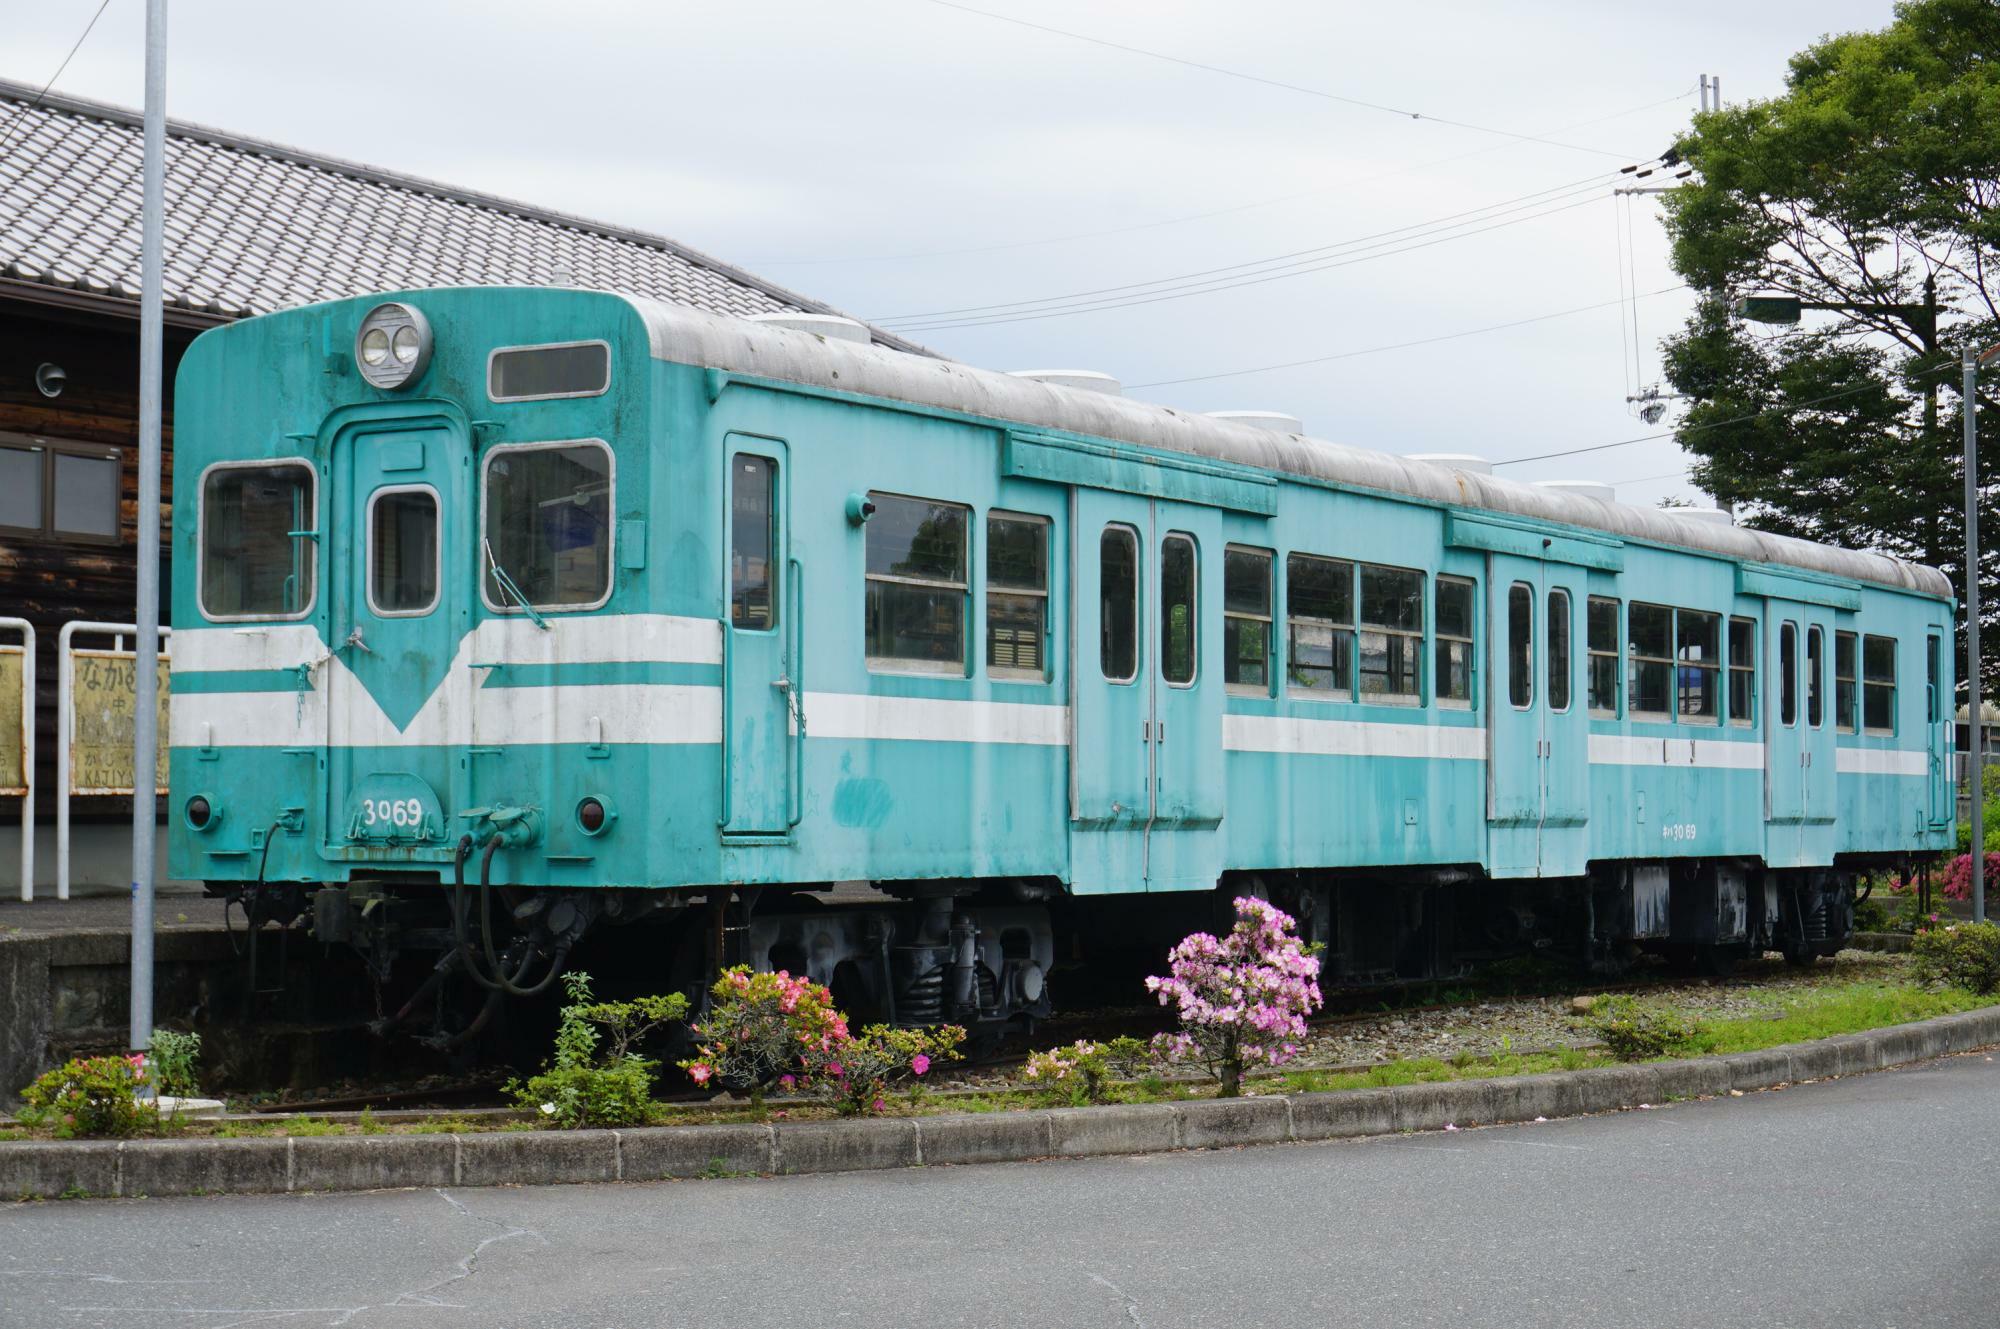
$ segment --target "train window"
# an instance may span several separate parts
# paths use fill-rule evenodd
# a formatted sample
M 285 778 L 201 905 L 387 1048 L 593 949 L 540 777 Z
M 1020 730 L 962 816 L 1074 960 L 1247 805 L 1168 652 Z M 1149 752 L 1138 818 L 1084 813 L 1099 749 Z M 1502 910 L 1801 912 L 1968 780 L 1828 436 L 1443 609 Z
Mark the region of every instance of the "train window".
M 1354 563 L 1301 554 L 1291 554 L 1287 561 L 1287 680 L 1292 689 L 1352 696 L 1354 640 Z
M 1425 574 L 1417 571 L 1362 564 L 1360 571 L 1359 683 L 1363 700 L 1415 706 L 1421 702 L 1421 667 L 1424 627 Z
M 965 668 L 964 627 L 968 561 L 967 552 L 969 509 L 962 505 L 870 492 L 876 511 L 866 527 L 866 652 L 871 665 L 902 670 L 962 674 Z
M 1796 685 L 1797 669 L 1797 629 L 1793 622 L 1782 623 L 1780 634 L 1779 666 L 1780 722 L 1787 726 L 1795 724 L 1797 716 Z
M 1163 679 L 1171 685 L 1184 686 L 1194 683 L 1197 667 L 1197 553 L 1193 538 L 1182 532 L 1171 532 L 1160 543 L 1160 590 L 1161 670 Z
M 1754 724 L 1755 698 L 1755 620 L 1733 616 L 1729 624 L 1728 651 L 1728 717 L 1731 724 L 1745 726 Z
M 1230 690 L 1261 695 L 1268 693 L 1271 626 L 1271 578 L 1273 555 L 1269 551 L 1229 547 L 1224 553 L 1224 663 L 1225 683 Z
M 1627 705 L 1634 716 L 1667 717 L 1672 711 L 1672 610 L 1665 606 L 1634 602 L 1629 606 L 1627 627 L 1630 657 Z
M 317 544 L 310 536 L 316 521 L 314 468 L 302 461 L 212 466 L 203 478 L 200 515 L 201 547 L 198 595 L 203 614 L 210 619 L 301 618 L 309 611 L 315 598 Z
M 1857 731 L 1858 673 L 1858 637 L 1856 633 L 1836 631 L 1834 641 L 1834 707 L 1836 728 L 1841 732 L 1852 733 Z
M 731 625 L 739 630 L 758 631 L 771 629 L 777 625 L 780 601 L 776 565 L 776 461 L 760 455 L 739 453 L 731 458 L 731 510 L 730 545 Z
M 1100 538 L 1100 665 L 1104 679 L 1127 684 L 1137 677 L 1138 609 L 1138 535 L 1131 527 L 1112 525 L 1105 527 Z
M 1718 724 L 1720 713 L 1720 635 L 1721 615 L 1681 609 L 1676 611 L 1676 661 L 1677 713 L 1684 722 Z
M 1592 596 L 1587 603 L 1587 702 L 1592 715 L 1601 718 L 1615 718 L 1618 712 L 1618 694 L 1620 673 L 1619 650 L 1619 628 L 1620 602 L 1614 598 Z
M 1571 675 L 1570 640 L 1571 632 L 1571 605 L 1569 593 L 1562 589 L 1552 589 L 1547 594 L 1546 609 L 1548 622 L 1546 654 L 1548 677 L 1548 706 L 1554 712 L 1566 712 L 1570 705 Z
M 1863 726 L 1869 733 L 1894 733 L 1897 672 L 1896 639 L 1867 634 L 1863 639 L 1862 659 L 1863 669 Z
M 994 513 L 987 520 L 986 561 L 987 667 L 994 677 L 1040 680 L 1046 676 L 1049 539 L 1050 524 L 1045 518 Z
M 1823 630 L 1817 625 L 1808 627 L 1806 642 L 1806 681 L 1805 688 L 1808 725 L 1815 728 L 1822 727 L 1824 722 L 1823 674 L 1824 660 L 1824 643 Z
M 1435 584 L 1435 623 L 1434 690 L 1438 705 L 1468 709 L 1472 704 L 1474 683 L 1473 674 L 1475 585 L 1471 580 L 1439 575 Z
M 601 395 L 608 390 L 610 355 L 609 345 L 601 340 L 498 349 L 490 353 L 488 367 L 488 396 L 495 402 L 524 401 Z
M 1510 704 L 1524 710 L 1533 704 L 1533 588 L 1523 582 L 1510 586 L 1508 602 L 1508 675 Z
M 542 610 L 592 609 L 609 600 L 612 571 L 613 456 L 601 441 L 546 444 L 501 445 L 488 451 L 484 473 L 482 556 L 485 566 L 481 592 L 489 609 L 518 613 L 523 604 Z
M 415 616 L 431 613 L 438 601 L 440 575 L 439 508 L 437 492 L 427 486 L 380 488 L 369 497 L 367 564 L 368 606 L 373 613 L 381 617 Z

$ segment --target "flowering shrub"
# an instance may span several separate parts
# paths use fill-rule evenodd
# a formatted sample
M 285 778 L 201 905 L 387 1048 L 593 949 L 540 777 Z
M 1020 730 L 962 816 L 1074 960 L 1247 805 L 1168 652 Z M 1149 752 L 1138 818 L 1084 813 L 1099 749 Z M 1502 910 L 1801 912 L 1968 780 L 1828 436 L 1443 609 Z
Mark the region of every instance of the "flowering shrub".
M 949 1025 L 926 1029 L 909 1029 L 877 1024 L 863 1029 L 858 1036 L 841 1038 L 815 1070 L 811 1085 L 821 1096 L 831 1100 L 843 1116 L 883 1111 L 886 1094 L 901 1082 L 917 1083 L 938 1063 L 959 1059 L 958 1047 L 967 1036 L 964 1028 Z
M 633 1048 L 648 1032 L 686 1017 L 687 1001 L 683 995 L 648 996 L 622 1002 L 596 1002 L 587 973 L 573 972 L 563 976 L 569 1003 L 562 1008 L 556 1037 L 554 1064 L 525 1081 L 511 1080 L 505 1088 L 521 1107 L 534 1112 L 549 1125 L 566 1128 L 630 1126 L 650 1120 L 657 1108 L 650 1091 L 659 1062 L 639 1056 Z M 608 1056 L 599 1057 L 600 1028 L 610 1035 L 612 1045 Z
M 23 1106 L 18 1117 L 27 1125 L 50 1128 L 58 1138 L 95 1137 L 126 1137 L 159 1131 L 160 1118 L 156 1104 L 136 1100 L 146 1081 L 144 1057 L 108 1056 L 76 1059 L 48 1072 L 22 1090 Z
M 1105 1045 L 1085 1040 L 1080 1040 L 1069 1045 L 1033 1053 L 1026 1062 L 1023 1078 L 1035 1082 L 1040 1098 L 1049 1106 L 1079 1106 L 1111 1102 L 1111 1069 Z
M 1937 880 L 1939 890 L 1949 899 L 1963 901 L 1971 898 L 1972 857 L 1969 852 L 1954 857 Z M 1985 877 L 1988 882 L 2000 881 L 2000 852 L 1988 852 L 1985 857 Z
M 1177 1007 L 1181 1032 L 1156 1036 L 1155 1048 L 1170 1059 L 1196 1061 L 1219 1080 L 1221 1097 L 1238 1096 L 1244 1067 L 1249 1064 L 1279 1065 L 1295 1056 L 1308 1013 L 1322 1005 L 1317 947 L 1307 948 L 1297 937 L 1293 918 L 1261 899 L 1243 896 L 1233 901 L 1239 921 L 1223 939 L 1204 932 L 1193 933 L 1169 951 L 1170 977 L 1147 977 L 1146 986 L 1163 1004 Z
M 1948 983 L 1984 996 L 2000 987 L 2000 924 L 1939 922 L 1933 917 L 1932 926 L 1919 928 L 1913 940 L 1914 972 L 1921 983 Z
M 748 1089 L 753 1105 L 761 1107 L 765 1090 L 787 1076 L 795 1083 L 816 1080 L 824 1069 L 844 1068 L 835 1051 L 850 1039 L 845 1017 L 834 1008 L 828 989 L 803 976 L 795 977 L 785 971 L 757 972 L 744 964 L 724 971 L 711 990 L 711 1007 L 706 1017 L 694 1027 L 697 1055 L 678 1063 L 697 1084 Z

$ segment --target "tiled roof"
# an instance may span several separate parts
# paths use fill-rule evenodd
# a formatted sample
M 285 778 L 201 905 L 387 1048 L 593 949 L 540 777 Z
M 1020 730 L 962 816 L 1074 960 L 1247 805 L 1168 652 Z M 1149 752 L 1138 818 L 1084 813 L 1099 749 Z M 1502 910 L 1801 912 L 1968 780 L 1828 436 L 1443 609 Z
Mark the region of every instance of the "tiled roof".
M 169 120 L 166 148 L 165 299 L 169 308 L 217 320 L 377 290 L 455 285 L 564 284 L 636 294 L 738 317 L 778 311 L 839 312 L 665 238 L 195 125 Z M 51 93 L 36 104 L 37 89 L 0 79 L 0 281 L 34 283 L 88 297 L 136 302 L 140 288 L 141 116 L 132 110 Z M 876 340 L 903 349 L 922 349 L 877 329 Z

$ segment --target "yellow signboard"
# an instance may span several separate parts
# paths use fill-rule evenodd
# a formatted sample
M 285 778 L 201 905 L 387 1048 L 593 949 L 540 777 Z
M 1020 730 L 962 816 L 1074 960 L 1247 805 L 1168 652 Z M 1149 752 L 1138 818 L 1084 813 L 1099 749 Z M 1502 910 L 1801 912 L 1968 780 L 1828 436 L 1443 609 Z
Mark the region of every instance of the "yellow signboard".
M 18 646 L 0 647 L 0 795 L 25 795 L 28 775 L 25 769 L 26 718 L 32 710 L 24 701 L 24 650 Z
M 135 786 L 133 759 L 136 706 L 136 670 L 134 653 L 122 651 L 79 651 L 70 654 L 73 671 L 70 792 L 80 795 L 132 794 Z M 158 661 L 158 745 L 157 784 L 159 794 L 167 794 L 169 663 L 164 657 Z

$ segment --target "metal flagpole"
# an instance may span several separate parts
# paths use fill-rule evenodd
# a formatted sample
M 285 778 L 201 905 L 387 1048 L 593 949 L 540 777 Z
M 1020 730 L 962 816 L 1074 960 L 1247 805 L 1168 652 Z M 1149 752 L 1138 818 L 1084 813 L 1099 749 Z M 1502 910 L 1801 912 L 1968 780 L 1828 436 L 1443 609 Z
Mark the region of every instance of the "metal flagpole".
M 164 157 L 167 0 L 147 0 L 145 65 L 138 483 L 136 534 L 137 588 L 135 662 L 135 720 L 132 819 L 132 915 L 129 1043 L 134 1051 L 148 1050 L 153 1029 L 155 848 L 157 832 L 157 662 L 158 658 L 160 487 L 161 480 Z

